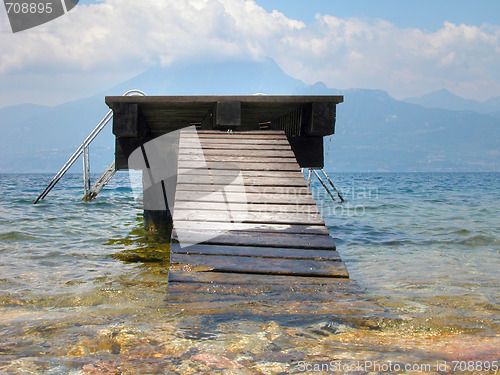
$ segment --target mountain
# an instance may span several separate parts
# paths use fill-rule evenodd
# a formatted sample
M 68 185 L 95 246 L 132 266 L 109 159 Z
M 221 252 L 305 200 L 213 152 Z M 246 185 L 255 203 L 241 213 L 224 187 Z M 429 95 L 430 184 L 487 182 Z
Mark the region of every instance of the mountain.
M 424 95 L 420 97 L 407 98 L 402 101 L 406 102 L 416 104 L 429 108 L 437 108 L 461 111 L 466 110 L 474 111 L 479 113 L 492 115 L 498 118 L 500 110 L 500 96 L 491 98 L 482 102 L 470 99 L 465 99 L 453 94 L 448 89 L 442 89 Z
M 21 122 L 38 117 L 51 110 L 51 107 L 41 105 L 31 104 L 18 104 L 20 105 L 9 106 L 11 107 L 0 108 L 0 117 L 1 121 L 0 126 L 3 125 L 7 126 L 7 124 L 12 123 L 16 123 Z M 0 129 L 4 129 L 1 126 Z
M 53 107 L 24 105 L 0 108 L 0 172 L 56 172 L 110 109 L 103 102 L 106 95 L 121 95 L 128 90 L 134 88 L 141 89 L 149 95 L 244 94 L 250 95 L 255 93 L 278 94 L 288 94 L 303 83 L 283 73 L 277 64 L 271 59 L 260 62 L 247 62 L 235 61 L 207 64 L 179 65 L 166 68 L 153 68 L 123 83 L 91 97 L 66 103 Z M 103 171 L 114 158 L 114 138 L 109 124 L 90 146 L 91 169 L 96 172 Z M 82 164 L 76 163 L 72 170 L 79 173 Z
M 28 105 L 0 108 L 0 172 L 57 171 L 108 110 L 104 102 L 104 95 L 119 95 L 131 88 L 141 89 L 151 95 L 214 94 L 253 94 L 259 92 L 270 94 L 326 95 L 344 95 L 344 103 L 337 106 L 336 134 L 325 139 L 326 169 L 336 171 L 500 171 L 500 119 L 494 116 L 469 110 L 454 110 L 439 108 L 428 108 L 419 104 L 396 100 L 384 91 L 357 89 L 341 90 L 329 88 L 321 82 L 314 85 L 308 85 L 285 74 L 273 60 L 266 60 L 261 62 L 246 62 L 236 61 L 207 64 L 180 65 L 164 68 L 153 68 L 123 83 L 91 97 L 52 107 Z M 109 125 L 91 146 L 91 164 L 93 173 L 102 171 L 113 158 L 114 140 Z M 78 162 L 73 171 L 80 171 L 82 165 Z M 487 106 L 495 104 L 493 100 Z
M 102 95 L 70 102 L 54 107 L 45 107 L 26 105 L 0 108 L 0 127 L 1 131 L 0 146 L 0 172 L 52 172 L 57 171 L 103 117 L 108 109 L 104 102 Z M 93 165 L 101 169 L 112 161 L 114 144 L 110 126 L 91 146 L 91 150 L 100 150 L 91 154 Z M 82 165 L 78 164 L 77 169 L 81 170 Z
M 320 95 L 344 95 L 344 103 L 337 106 L 337 122 L 335 135 L 329 137 L 325 140 L 326 150 L 326 169 L 334 171 L 492 171 L 500 169 L 500 120 L 490 116 L 468 111 L 455 111 L 443 109 L 432 109 L 394 99 L 384 91 L 354 89 L 342 91 L 328 88 L 323 84 L 319 83 L 299 90 L 297 94 Z
M 500 110 L 499 110 L 497 111 L 496 111 L 489 113 L 489 115 L 497 118 L 500 119 Z
M 495 110 L 500 110 L 500 98 L 493 98 L 487 101 L 483 102 L 470 99 L 465 99 L 453 94 L 446 89 L 442 89 L 424 95 L 420 97 L 403 99 L 406 102 L 416 104 L 429 108 L 438 108 L 461 111 L 462 110 L 468 110 L 486 114 L 494 111 Z
M 493 109 L 495 109 L 493 111 L 488 113 L 489 114 L 497 118 L 500 118 L 500 96 L 499 96 L 488 99 L 483 103 L 488 106 Z
M 491 108 L 496 108 L 499 112 L 500 110 L 500 96 L 497 96 L 484 101 L 484 104 L 490 107 Z
M 301 81 L 286 75 L 273 60 L 268 59 L 262 62 L 235 61 L 194 65 L 176 65 L 165 68 L 153 68 L 111 89 L 119 95 L 133 87 L 139 88 L 149 95 L 251 95 L 257 93 L 264 93 L 269 95 L 290 94 L 298 87 L 304 85 Z

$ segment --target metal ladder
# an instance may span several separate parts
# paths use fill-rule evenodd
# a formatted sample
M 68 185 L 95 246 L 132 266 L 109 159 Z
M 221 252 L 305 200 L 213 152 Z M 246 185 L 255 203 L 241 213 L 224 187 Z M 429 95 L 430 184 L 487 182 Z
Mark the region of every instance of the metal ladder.
M 332 192 L 317 172 L 316 169 L 319 169 L 336 193 L 341 202 L 345 202 L 344 198 L 342 196 L 333 183 L 329 177 L 323 169 L 324 168 L 309 168 L 308 175 L 307 183 L 310 188 L 312 174 L 314 173 L 314 174 L 317 178 L 323 187 L 327 192 L 334 202 L 336 200 Z
M 35 204 L 46 197 L 48 194 L 81 155 L 83 155 L 83 168 L 84 190 L 84 195 L 83 200 L 88 201 L 94 198 L 110 180 L 116 172 L 114 160 L 113 162 L 95 183 L 92 187 L 91 185 L 90 178 L 90 160 L 89 147 L 91 143 L 113 117 L 113 111 L 109 110 L 108 112 L 63 166 L 57 173 L 43 191 L 33 203 Z M 146 94 L 139 90 L 133 89 L 124 93 L 123 96 L 145 96 Z

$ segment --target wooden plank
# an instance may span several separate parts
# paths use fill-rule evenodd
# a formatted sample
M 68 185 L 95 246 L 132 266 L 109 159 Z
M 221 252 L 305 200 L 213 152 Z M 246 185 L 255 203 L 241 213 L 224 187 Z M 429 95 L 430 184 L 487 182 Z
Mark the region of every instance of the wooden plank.
M 179 168 L 208 168 L 216 170 L 223 169 L 225 170 L 230 169 L 240 170 L 259 171 L 297 171 L 301 169 L 297 163 L 292 163 L 270 162 L 266 163 L 256 162 L 245 162 L 237 161 L 239 162 L 232 161 L 227 163 L 207 162 L 203 160 L 183 160 L 179 162 Z
M 328 234 L 328 230 L 323 226 L 297 226 L 284 226 L 283 230 L 272 233 L 274 228 L 280 226 L 271 224 L 263 225 L 258 236 L 255 232 L 259 232 L 259 229 L 245 229 L 217 232 L 222 229 L 220 225 L 210 225 L 214 223 L 190 223 L 184 222 L 180 224 L 186 224 L 181 230 L 183 236 L 190 236 L 190 240 L 182 242 L 186 245 L 190 243 L 194 244 L 203 242 L 212 244 L 238 246 L 255 246 L 306 249 L 317 249 L 336 250 L 333 239 Z M 206 235 L 206 230 L 212 230 L 211 233 L 218 236 L 206 241 L 199 241 L 201 235 Z M 234 226 L 243 228 L 250 224 L 240 224 Z M 177 239 L 177 226 L 174 225 L 176 228 L 173 239 Z
M 204 231 L 209 232 L 215 236 L 234 232 L 238 234 L 245 233 L 251 233 L 254 237 L 256 233 L 278 233 L 285 234 L 290 233 L 308 235 L 328 235 L 328 229 L 323 225 L 284 224 L 273 224 L 255 223 L 251 224 L 247 223 L 224 223 L 216 222 L 194 221 L 174 221 L 174 227 L 183 233 L 189 233 L 194 232 L 193 236 L 200 237 L 200 233 Z M 201 242 L 197 240 L 196 243 Z
M 349 277 L 344 264 L 336 261 L 319 261 L 270 258 L 262 259 L 250 257 L 229 256 L 193 255 L 177 254 L 173 254 L 171 261 L 172 264 L 186 264 L 194 268 L 200 266 L 206 271 L 243 273 L 254 274 L 279 275 L 315 276 L 328 277 Z
M 169 284 L 180 283 L 220 284 L 237 285 L 263 285 L 292 287 L 303 286 L 335 286 L 336 289 L 351 285 L 352 281 L 346 278 L 304 277 L 303 276 L 261 275 L 258 278 L 251 274 L 246 274 L 211 272 L 191 272 L 170 269 L 168 273 L 168 280 Z
M 300 178 L 304 179 L 303 173 L 298 171 L 266 171 L 259 170 L 255 171 L 241 171 L 241 174 L 245 177 L 271 177 L 288 179 L 289 178 Z M 178 169 L 178 175 L 202 175 L 209 176 L 213 175 L 224 176 L 234 176 L 237 171 L 233 170 L 226 170 L 222 169 L 214 170 L 203 168 L 185 168 L 181 165 Z
M 208 138 L 201 138 L 194 136 L 193 137 L 181 138 L 179 141 L 179 146 L 184 147 L 191 148 L 195 146 L 199 146 L 206 147 L 210 146 L 214 147 L 223 148 L 229 147 L 234 144 L 239 144 L 243 146 L 250 146 L 258 148 L 263 148 L 265 149 L 269 147 L 292 148 L 287 138 L 279 139 L 252 138 L 247 139 L 242 137 L 230 138 L 225 137 L 221 138 L 220 137 Z
M 206 134 L 202 133 L 195 134 L 191 133 L 181 134 L 184 139 L 194 138 L 211 140 L 214 139 L 227 141 L 236 140 L 243 140 L 247 139 L 256 140 L 286 140 L 287 138 L 285 134 L 265 134 L 267 132 L 263 130 L 263 134 L 246 134 L 246 132 L 234 132 L 230 134 L 226 132 L 222 132 Z
M 196 131 L 192 131 L 184 129 L 182 131 L 182 135 L 184 139 L 189 139 L 197 136 L 201 138 L 204 138 L 213 136 L 218 138 L 223 137 L 246 138 L 251 135 L 250 140 L 254 136 L 263 136 L 268 139 L 274 139 L 277 137 L 286 138 L 286 133 L 282 130 L 240 130 L 236 128 L 230 133 L 226 130 L 203 130 L 199 129 Z
M 174 210 L 174 214 L 173 218 L 177 226 L 180 221 L 208 222 L 231 222 L 236 217 L 237 222 L 246 223 L 288 224 L 287 225 L 297 224 L 306 225 L 325 225 L 321 215 L 317 214 L 290 213 L 262 212 L 240 212 L 236 215 L 231 211 L 221 211 L 183 210 Z
M 247 142 L 240 142 L 210 143 L 202 142 L 188 141 L 182 140 L 179 145 L 179 149 L 190 148 L 199 148 L 201 145 L 201 149 L 206 150 L 211 149 L 234 150 L 291 150 L 290 145 L 284 142 L 281 144 L 251 144 Z
M 288 163 L 293 164 L 297 168 L 294 170 L 300 170 L 300 168 L 294 157 L 264 157 L 262 158 L 257 155 L 253 156 L 234 156 L 228 155 L 224 156 L 208 155 L 203 155 L 199 154 L 195 155 L 189 155 L 179 154 L 179 162 L 186 161 L 199 161 L 214 162 L 233 163 L 237 163 L 241 162 L 246 163 Z
M 282 139 L 286 139 L 286 134 L 282 131 L 265 130 L 261 131 L 233 131 L 233 133 L 229 133 L 226 131 L 222 131 L 215 130 L 209 133 L 204 133 L 203 131 L 191 132 L 186 132 L 186 130 L 182 130 L 182 138 L 188 140 L 192 138 L 211 139 L 225 137 L 231 137 L 239 139 L 267 139 L 271 140 Z
M 202 154 L 206 156 L 210 155 L 221 156 L 225 156 L 254 157 L 268 158 L 269 157 L 296 157 L 292 150 L 267 150 L 263 149 L 251 150 L 246 150 L 242 149 L 238 150 L 231 149 L 227 150 L 223 149 L 209 149 L 191 148 L 183 147 L 179 149 L 179 155 L 198 155 Z
M 182 185 L 187 185 L 194 184 L 198 186 L 209 185 L 209 186 L 213 185 L 214 189 L 208 189 L 210 191 L 218 191 L 226 187 L 230 190 L 245 191 L 247 187 L 262 187 L 259 191 L 266 191 L 265 187 L 282 187 L 285 189 L 290 188 L 306 188 L 308 183 L 302 178 L 292 178 L 288 179 L 284 178 L 260 177 L 244 177 L 236 179 L 239 176 L 216 176 L 190 175 L 178 175 L 178 183 Z M 206 188 L 200 188 L 200 191 L 208 190 Z M 234 189 L 229 189 L 229 187 L 234 187 Z M 178 190 L 183 190 L 182 188 Z
M 207 145 L 214 144 L 227 144 L 234 143 L 254 145 L 284 145 L 291 146 L 287 138 L 280 139 L 258 138 L 232 137 L 231 142 L 218 138 L 200 138 L 193 134 L 189 136 L 182 135 L 180 142 L 187 142 L 185 143 L 196 142 L 194 143 L 200 142 Z
M 225 193 L 238 194 L 243 194 L 243 190 L 248 195 L 252 196 L 256 194 L 262 195 L 269 194 L 279 194 L 284 196 L 286 195 L 285 199 L 291 199 L 293 200 L 286 203 L 296 204 L 300 202 L 294 200 L 296 195 L 302 195 L 302 197 L 312 204 L 316 204 L 308 188 L 298 186 L 294 187 L 290 186 L 256 186 L 248 185 L 243 187 L 239 185 L 214 185 L 202 184 L 198 185 L 194 184 L 180 184 L 176 187 L 178 192 L 186 191 L 197 193 L 195 196 L 205 196 L 207 192 L 220 192 L 223 188 Z M 274 196 L 277 199 L 281 199 L 281 197 Z M 309 195 L 309 199 L 304 197 Z
M 301 187 L 307 187 L 307 183 L 303 177 L 295 178 L 285 178 L 263 177 L 255 177 L 243 176 L 242 181 L 245 186 L 278 186 Z M 234 182 L 237 176 L 219 175 L 218 174 L 209 176 L 205 175 L 193 175 L 179 174 L 177 177 L 177 184 L 194 184 L 201 185 L 205 184 L 226 186 Z
M 175 197 L 175 201 L 201 202 L 242 203 L 250 203 L 265 204 L 269 203 L 276 204 L 287 204 L 314 205 L 315 202 L 312 196 L 304 194 L 300 195 L 272 193 L 247 193 L 245 194 L 226 191 L 225 195 L 221 194 L 211 194 L 210 190 L 203 192 L 197 191 L 183 190 L 184 187 L 190 185 L 184 185 L 179 187 Z
M 299 213 L 320 214 L 317 206 L 312 204 L 308 205 L 290 204 L 270 204 L 272 203 L 263 204 L 249 203 L 251 204 L 239 203 L 230 203 L 230 211 L 266 212 L 283 213 Z M 208 211 L 227 210 L 228 208 L 225 202 L 186 202 L 179 203 L 181 202 L 176 202 L 175 206 L 175 210 L 203 210 Z
M 277 135 L 281 135 L 285 134 L 283 130 L 248 130 L 244 131 L 233 131 L 233 135 L 236 134 L 243 134 L 241 135 L 250 134 L 262 134 Z M 227 133 L 227 131 L 207 130 L 197 130 L 198 135 L 199 134 L 221 134 Z M 184 131 L 183 134 L 184 136 Z
M 207 244 L 198 244 L 182 248 L 177 244 L 172 244 L 171 249 L 171 253 L 181 254 L 216 255 L 251 257 L 270 258 L 298 259 L 324 261 L 341 261 L 340 256 L 336 250 L 310 250 L 283 248 L 256 247 L 211 245 Z
M 267 223 L 286 224 L 315 225 L 324 225 L 324 220 L 319 212 L 290 212 L 292 211 L 280 212 L 275 210 L 271 211 L 254 211 L 242 209 L 234 209 L 232 205 L 220 202 L 221 203 L 213 203 L 212 209 L 204 209 L 200 208 L 196 210 L 183 208 L 181 203 L 176 203 L 174 216 L 174 220 L 181 221 L 195 221 L 218 222 L 231 222 L 231 220 L 246 223 Z

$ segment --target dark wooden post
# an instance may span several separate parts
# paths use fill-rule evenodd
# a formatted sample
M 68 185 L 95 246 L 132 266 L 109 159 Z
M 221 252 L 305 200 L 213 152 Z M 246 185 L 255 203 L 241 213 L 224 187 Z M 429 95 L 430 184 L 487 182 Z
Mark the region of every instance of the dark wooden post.
M 152 134 L 147 120 L 137 103 L 116 103 L 112 106 L 114 111 L 113 132 L 116 137 L 116 161 L 117 169 L 141 169 L 143 173 L 143 180 L 144 227 L 147 232 L 158 234 L 170 241 L 173 224 L 172 213 L 173 209 L 176 181 L 179 133 L 174 131 L 155 138 Z
M 175 131 L 159 137 L 141 146 L 142 153 L 144 158 L 143 183 L 144 223 L 145 230 L 151 233 L 157 233 L 170 239 L 173 225 L 172 212 L 173 212 L 177 179 L 178 152 L 179 142 L 179 131 Z
M 159 234 L 163 237 L 170 239 L 173 226 L 173 219 L 167 202 L 165 202 L 163 189 L 164 191 L 165 188 L 158 184 L 149 188 L 143 189 L 144 203 L 144 229 L 149 233 Z M 159 209 L 159 205 L 163 205 L 164 209 Z
M 236 101 L 234 102 L 216 102 L 215 129 L 232 129 L 236 128 L 241 127 L 241 102 Z

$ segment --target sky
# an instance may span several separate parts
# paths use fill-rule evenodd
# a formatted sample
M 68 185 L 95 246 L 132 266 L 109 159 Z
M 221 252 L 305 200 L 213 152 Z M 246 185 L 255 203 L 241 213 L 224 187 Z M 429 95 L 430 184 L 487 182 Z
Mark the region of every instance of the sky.
M 444 88 L 462 97 L 483 100 L 500 95 L 500 0 L 461 1 L 457 0 L 342 0 L 121 0 L 85 0 L 67 14 L 43 25 L 13 34 L 8 23 L 6 10 L 0 7 L 0 107 L 28 102 L 45 105 L 54 105 L 95 94 L 124 81 L 152 67 L 203 61 L 213 62 L 231 59 L 260 61 L 268 57 L 273 58 L 286 73 L 309 84 L 321 81 L 331 88 L 343 89 L 354 88 L 383 89 L 397 99 L 418 96 Z

